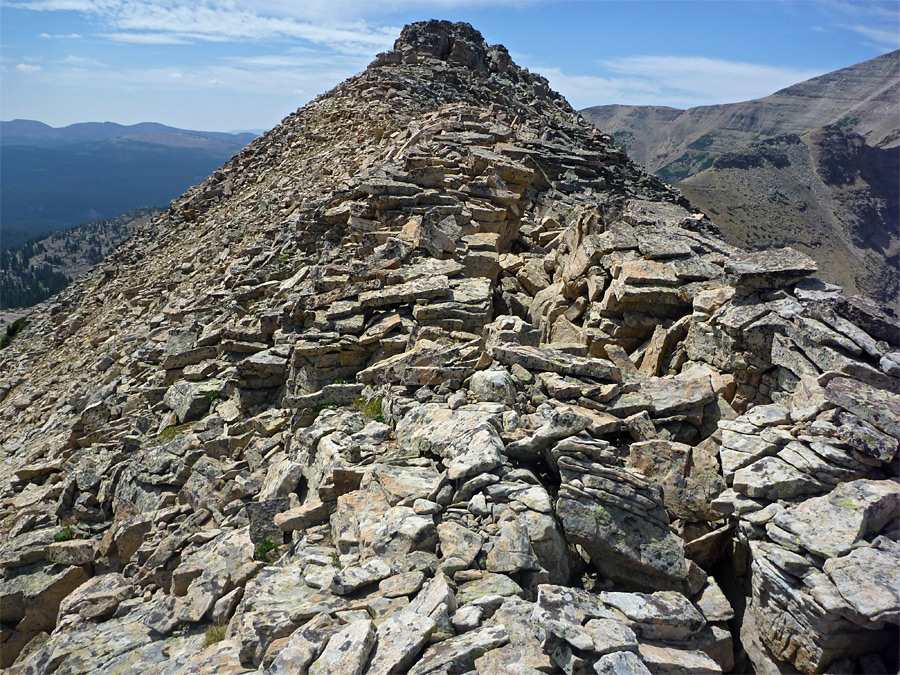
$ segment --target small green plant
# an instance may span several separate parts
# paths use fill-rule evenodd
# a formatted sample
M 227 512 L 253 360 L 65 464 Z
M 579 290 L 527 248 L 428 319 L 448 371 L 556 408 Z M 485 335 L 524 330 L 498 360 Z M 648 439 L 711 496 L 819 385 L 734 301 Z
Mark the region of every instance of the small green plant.
M 350 383 L 347 380 L 342 378 L 339 378 L 335 380 L 334 384 L 341 385 L 345 385 Z
M 28 325 L 28 321 L 23 317 L 21 317 L 8 326 L 5 333 L 0 339 L 0 349 L 3 349 L 10 345 L 16 335 Z
M 258 544 L 254 556 L 256 560 L 264 562 L 269 562 L 269 554 L 278 548 L 276 544 L 267 539 L 264 541 Z
M 376 421 L 384 423 L 384 419 L 382 411 L 382 397 L 376 397 L 368 398 L 360 397 L 353 401 L 353 408 L 364 416 L 368 420 Z
M 78 533 L 74 526 L 69 525 L 55 535 L 54 542 L 58 543 L 80 538 Z
M 224 639 L 227 627 L 227 622 L 216 622 L 207 627 L 204 638 L 203 647 L 205 648 L 220 642 Z
M 173 425 L 169 426 L 164 429 L 151 440 L 151 445 L 155 445 L 161 443 L 169 441 L 176 437 L 187 433 L 191 427 L 190 423 L 189 424 Z
M 204 392 L 205 396 L 209 402 L 211 404 L 221 398 L 221 392 L 217 390 L 209 390 Z

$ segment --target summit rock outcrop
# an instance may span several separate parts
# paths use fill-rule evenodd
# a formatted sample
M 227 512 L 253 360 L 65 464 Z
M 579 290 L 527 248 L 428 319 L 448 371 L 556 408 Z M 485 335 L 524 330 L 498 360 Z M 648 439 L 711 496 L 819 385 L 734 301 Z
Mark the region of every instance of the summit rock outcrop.
M 291 115 L 190 191 L 85 278 L 35 310 L 0 360 L 2 666 L 12 673 L 196 672 L 335 673 L 721 673 L 753 667 L 759 672 L 870 672 L 897 667 L 900 392 L 900 323 L 877 306 L 817 280 L 815 262 L 792 249 L 750 253 L 723 243 L 713 225 L 576 114 L 558 94 L 467 25 L 432 21 L 407 26 L 393 47 L 360 73 Z

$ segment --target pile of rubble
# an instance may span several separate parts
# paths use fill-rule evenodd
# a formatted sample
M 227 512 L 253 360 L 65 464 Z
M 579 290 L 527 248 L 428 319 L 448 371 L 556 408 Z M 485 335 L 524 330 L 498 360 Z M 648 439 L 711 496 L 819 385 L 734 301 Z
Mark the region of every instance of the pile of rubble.
M 0 529 L 2 664 L 11 673 L 197 672 L 336 673 L 558 673 L 885 672 L 896 667 L 900 610 L 900 465 L 900 323 L 875 305 L 816 280 L 813 260 L 792 250 L 747 253 L 722 242 L 714 225 L 581 120 L 542 78 L 519 68 L 468 25 L 431 22 L 406 27 L 392 50 L 258 139 L 85 278 L 37 309 L 0 362 Z

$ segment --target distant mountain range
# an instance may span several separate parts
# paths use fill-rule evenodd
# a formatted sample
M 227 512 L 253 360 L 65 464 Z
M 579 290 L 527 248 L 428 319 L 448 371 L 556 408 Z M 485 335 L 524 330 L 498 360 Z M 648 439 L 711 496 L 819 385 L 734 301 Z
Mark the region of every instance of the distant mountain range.
M 256 137 L 251 133 L 235 134 L 178 129 L 155 123 L 143 123 L 127 126 L 108 122 L 75 124 L 57 129 L 32 119 L 0 122 L 0 172 L 0 245 L 4 249 L 21 244 L 30 239 L 78 224 L 115 216 L 140 206 L 165 206 L 192 185 L 201 181 Z
M 799 134 L 828 125 L 835 125 L 862 135 L 868 144 L 875 147 L 892 147 L 900 145 L 900 116 L 897 111 L 900 98 L 900 49 L 865 62 L 835 71 L 783 89 L 765 98 L 739 103 L 698 107 L 685 110 L 656 106 L 603 105 L 581 110 L 582 116 L 603 131 L 610 134 L 629 156 L 666 181 L 674 183 L 707 168 L 721 154 L 766 138 L 788 134 Z
M 168 143 L 175 144 L 180 139 L 188 144 L 195 143 L 198 137 L 218 141 L 230 146 L 237 144 L 243 147 L 257 136 L 250 132 L 238 133 L 214 132 L 178 129 L 157 123 L 147 122 L 130 125 L 122 125 L 110 122 L 98 122 L 78 123 L 63 127 L 55 128 L 38 121 L 16 119 L 11 121 L 0 122 L 0 146 L 56 147 L 81 143 L 99 142 L 123 138 L 168 138 Z
M 683 110 L 649 106 L 599 106 L 580 111 L 583 116 L 617 141 L 636 160 L 676 187 L 694 204 L 714 220 L 730 243 L 755 249 L 790 246 L 806 252 L 818 261 L 822 278 L 842 286 L 849 293 L 864 293 L 900 311 L 900 50 L 791 86 L 761 100 Z

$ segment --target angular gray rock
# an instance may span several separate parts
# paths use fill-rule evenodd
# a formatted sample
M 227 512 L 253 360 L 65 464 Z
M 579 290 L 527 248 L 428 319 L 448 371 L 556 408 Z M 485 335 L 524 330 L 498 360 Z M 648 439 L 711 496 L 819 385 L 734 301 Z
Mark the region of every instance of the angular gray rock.
M 362 620 L 351 623 L 344 629 L 336 633 L 330 638 L 321 655 L 313 662 L 308 671 L 310 675 L 361 675 L 366 664 L 370 652 L 376 641 L 376 633 L 374 625 L 371 621 Z

